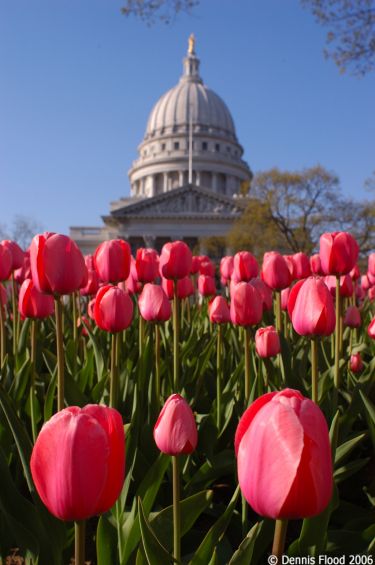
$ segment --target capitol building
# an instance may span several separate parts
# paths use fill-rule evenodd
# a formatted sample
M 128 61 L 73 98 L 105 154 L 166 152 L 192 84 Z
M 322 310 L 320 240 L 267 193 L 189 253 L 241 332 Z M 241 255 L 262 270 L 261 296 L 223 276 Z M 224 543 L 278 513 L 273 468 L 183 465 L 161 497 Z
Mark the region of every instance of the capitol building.
M 138 247 L 153 247 L 159 250 L 168 241 L 179 239 L 194 247 L 205 238 L 213 236 L 220 237 L 225 236 L 244 209 L 245 201 L 239 196 L 241 187 L 250 183 L 252 173 L 247 163 L 242 159 L 243 149 L 238 141 L 232 116 L 224 101 L 213 91 L 203 83 L 199 68 L 200 62 L 195 51 L 195 37 L 190 35 L 187 54 L 183 61 L 183 73 L 177 85 L 169 90 L 156 102 L 149 116 L 144 137 L 138 148 L 138 157 L 129 169 L 130 195 L 111 203 L 109 215 L 102 216 L 104 225 L 100 227 L 71 227 L 70 234 L 84 253 L 92 253 L 99 243 L 107 239 L 120 238 L 126 239 L 134 250 Z

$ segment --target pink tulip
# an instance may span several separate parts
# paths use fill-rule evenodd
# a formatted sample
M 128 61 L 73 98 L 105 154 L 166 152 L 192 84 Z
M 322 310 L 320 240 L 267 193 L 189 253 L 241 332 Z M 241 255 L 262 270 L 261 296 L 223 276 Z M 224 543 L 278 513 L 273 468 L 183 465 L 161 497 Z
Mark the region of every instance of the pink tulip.
M 200 275 L 208 276 L 213 278 L 214 276 L 215 278 L 215 266 L 210 259 L 207 261 L 202 261 L 200 264 L 199 271 Z
M 361 353 L 351 354 L 349 366 L 350 364 L 350 370 L 354 373 L 360 373 L 363 369 L 364 365 L 360 354 Z
M 292 322 L 294 329 L 299 335 L 310 336 L 316 336 L 314 335 L 325 336 L 330 335 L 335 330 L 335 311 L 332 297 L 327 287 L 321 279 L 313 277 L 308 277 L 299 288 L 292 311 Z
M 280 341 L 279 336 L 274 326 L 269 326 L 260 328 L 256 332 L 255 337 L 255 341 L 256 351 L 260 358 L 267 358 L 275 356 L 281 351 Z
M 295 273 L 295 267 L 293 255 L 284 255 L 283 257 L 288 267 L 290 273 L 291 279 L 292 280 L 294 280 L 296 278 Z
M 190 274 L 192 263 L 192 254 L 190 249 L 186 243 L 182 241 L 173 241 L 165 244 L 162 249 L 159 262 L 159 268 L 161 276 L 167 279 L 182 279 Z
M 216 296 L 209 304 L 209 318 L 212 323 L 227 323 L 231 321 L 230 315 L 230 311 L 227 300 L 222 296 Z
M 362 275 L 361 278 L 361 286 L 365 292 L 366 291 L 370 288 L 371 285 L 367 275 Z
M 351 328 L 359 328 L 361 325 L 361 317 L 359 309 L 355 306 L 349 306 L 346 311 L 345 314 L 344 321 L 344 325 Z
M 76 243 L 71 239 L 68 236 L 46 232 L 35 236 L 30 246 L 30 259 L 32 278 L 35 286 L 39 291 L 47 294 L 60 295 L 64 295 L 69 294 L 79 289 L 87 275 L 87 270 L 83 256 Z
M 368 293 L 368 298 L 370 302 L 374 301 L 375 299 L 375 286 L 369 288 Z
M 193 413 L 187 402 L 178 394 L 172 394 L 167 400 L 162 409 L 155 425 L 153 433 L 155 442 L 159 450 L 164 453 L 170 455 L 178 455 L 191 453 L 196 449 L 198 438 L 197 429 Z
M 254 256 L 250 252 L 246 251 L 241 251 L 235 254 L 233 262 L 233 274 L 237 279 L 239 281 L 243 281 L 247 282 L 251 279 L 257 277 L 259 271 L 259 267 L 257 262 Z
M 211 296 L 216 294 L 216 289 L 215 280 L 212 276 L 204 275 L 200 275 L 198 278 L 198 290 L 200 294 L 204 297 Z
M 105 283 L 117 283 L 125 280 L 128 278 L 130 269 L 130 261 L 131 253 L 129 244 L 125 241 L 120 239 L 112 239 L 114 240 L 105 241 L 98 246 L 94 254 L 94 266 L 100 279 Z
M 233 289 L 231 296 L 230 312 L 232 323 L 243 326 L 249 326 L 258 324 L 261 321 L 263 312 L 263 304 L 262 299 L 258 291 L 250 283 L 244 282 L 239 282 Z
M 32 277 L 31 273 L 30 260 L 30 256 L 29 251 L 24 252 L 24 257 L 23 262 L 20 268 L 16 269 L 14 272 L 14 277 L 17 283 L 22 284 L 24 280 Z
M 375 275 L 373 275 L 369 270 L 367 273 L 367 276 L 370 286 L 374 286 L 375 284 Z
M 292 320 L 292 314 L 298 294 L 299 291 L 301 287 L 305 281 L 303 280 L 299 280 L 293 287 L 289 288 L 289 296 L 288 298 L 287 309 L 290 320 Z
M 3 240 L 0 245 L 6 248 L 11 252 L 12 258 L 12 265 L 11 270 L 13 271 L 22 267 L 24 260 L 24 251 L 20 247 L 15 241 L 7 240 Z
M 125 440 L 122 419 L 119 413 L 114 409 L 97 405 L 87 405 L 83 409 L 74 406 L 61 410 L 43 425 L 33 449 L 30 465 L 35 486 L 43 502 L 54 516 L 62 520 L 82 520 L 107 511 L 112 507 L 120 494 L 124 480 L 125 468 Z
M 269 252 L 264 254 L 261 277 L 266 284 L 273 290 L 281 290 L 288 287 L 292 281 L 293 277 L 290 272 L 287 262 L 283 256 L 276 252 Z
M 253 402 L 243 415 L 237 428 L 235 439 L 235 449 L 237 457 L 238 480 L 244 497 L 258 514 L 274 519 L 298 519 L 318 515 L 327 507 L 331 498 L 333 485 L 331 451 L 327 424 L 319 407 L 309 399 L 303 397 L 299 391 L 287 389 L 280 392 L 267 393 Z
M 231 279 L 233 273 L 234 265 L 234 258 L 231 256 L 226 256 L 221 259 L 220 264 L 220 271 L 221 277 L 222 277 L 228 280 Z
M 353 293 L 354 289 L 352 280 L 349 275 L 344 275 L 340 277 L 340 296 L 345 297 L 351 297 Z M 327 276 L 323 278 L 326 285 L 332 294 L 335 298 L 336 290 L 336 276 Z
M 318 253 L 313 255 L 310 258 L 310 267 L 313 275 L 322 275 L 320 256 Z
M 177 292 L 178 298 L 183 299 L 188 297 L 194 294 L 194 287 L 191 277 L 187 276 L 177 281 Z M 162 287 L 168 298 L 172 301 L 174 294 L 174 285 L 173 280 L 169 280 L 162 277 Z
M 142 317 L 149 322 L 163 322 L 169 320 L 171 316 L 171 304 L 161 286 L 154 284 L 146 283 L 138 299 L 139 310 Z
M 286 311 L 288 307 L 288 302 L 291 290 L 289 286 L 288 288 L 282 290 L 281 293 L 281 307 L 283 311 Z
M 135 264 L 137 275 L 137 280 L 141 282 L 152 282 L 156 279 L 158 275 L 159 267 L 158 263 L 159 259 L 156 250 L 147 248 L 138 248 L 136 255 Z
M 0 306 L 5 306 L 7 303 L 8 299 L 7 292 L 4 286 L 0 283 Z
M 199 273 L 198 272 L 200 267 L 201 257 L 199 256 L 193 256 L 192 259 L 192 264 L 190 273 L 193 274 Z
M 375 253 L 373 253 L 369 255 L 368 260 L 368 270 L 371 274 L 375 276 Z
M 133 303 L 128 293 L 115 286 L 106 285 L 99 290 L 95 298 L 94 313 L 95 322 L 100 328 L 108 332 L 116 333 L 128 328 L 131 323 L 133 315 Z
M 12 269 L 12 260 L 13 262 L 11 251 L 7 247 L 0 245 L 0 281 L 3 281 L 9 279 Z
M 367 330 L 368 335 L 370 338 L 375 339 L 375 316 L 370 322 L 370 323 Z
M 21 286 L 18 301 L 18 307 L 19 311 L 24 318 L 40 318 L 40 319 L 48 317 L 52 315 L 54 311 L 54 301 L 52 295 L 43 294 L 38 291 L 31 279 L 25 279 Z
M 96 294 L 98 290 L 99 286 L 99 281 L 97 272 L 93 269 L 88 269 L 87 274 L 87 279 L 84 286 L 80 288 L 80 294 L 83 296 L 92 296 Z
M 250 284 L 256 288 L 260 295 L 262 299 L 263 311 L 267 311 L 272 309 L 273 305 L 273 296 L 272 291 L 261 278 L 257 277 L 250 280 Z
M 360 274 L 360 270 L 358 264 L 356 264 L 352 269 L 349 274 L 352 280 L 354 281 L 359 279 L 361 275 Z
M 304 252 L 300 252 L 293 255 L 294 271 L 294 278 L 298 279 L 303 279 L 309 277 L 311 274 L 310 261 L 308 256 Z
M 346 232 L 335 232 L 331 233 L 324 233 L 320 238 L 320 255 L 322 270 L 325 275 L 342 275 L 350 272 L 357 262 L 359 250 L 358 244 L 352 235 Z

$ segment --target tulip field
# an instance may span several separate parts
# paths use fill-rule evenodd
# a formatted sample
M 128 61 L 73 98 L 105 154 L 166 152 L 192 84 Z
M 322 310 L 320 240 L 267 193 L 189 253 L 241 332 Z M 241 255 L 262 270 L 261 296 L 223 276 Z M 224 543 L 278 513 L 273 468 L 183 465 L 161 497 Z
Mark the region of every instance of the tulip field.
M 69 565 L 165 565 L 175 563 L 194 565 L 319 564 L 372 565 L 375 551 L 375 358 L 375 253 L 363 258 L 354 238 L 347 232 L 323 233 L 316 255 L 284 255 L 272 250 L 257 260 L 248 250 L 217 260 L 195 255 L 181 240 L 165 244 L 160 253 L 152 249 L 137 249 L 133 257 L 127 241 L 111 240 L 100 244 L 93 255 L 83 256 L 76 244 L 66 236 L 52 233 L 36 234 L 26 252 L 10 240 L 0 242 L 0 559 L 1 564 Z

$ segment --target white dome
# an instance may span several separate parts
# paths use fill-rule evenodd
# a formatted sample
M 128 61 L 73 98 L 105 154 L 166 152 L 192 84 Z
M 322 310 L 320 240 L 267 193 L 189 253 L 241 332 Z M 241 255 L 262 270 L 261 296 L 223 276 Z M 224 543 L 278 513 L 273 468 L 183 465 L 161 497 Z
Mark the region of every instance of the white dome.
M 208 133 L 236 141 L 234 122 L 226 105 L 220 97 L 199 80 L 187 80 L 183 77 L 179 84 L 165 93 L 157 102 L 150 114 L 147 125 L 145 139 L 162 134 L 186 130 L 189 124 L 189 114 L 191 108 L 194 130 L 199 129 Z

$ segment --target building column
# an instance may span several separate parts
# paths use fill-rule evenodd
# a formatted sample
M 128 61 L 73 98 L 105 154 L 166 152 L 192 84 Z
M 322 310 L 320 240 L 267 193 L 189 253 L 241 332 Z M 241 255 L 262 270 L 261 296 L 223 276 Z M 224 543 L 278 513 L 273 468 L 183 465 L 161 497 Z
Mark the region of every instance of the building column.
M 163 192 L 167 192 L 168 190 L 168 173 L 163 173 Z
M 200 173 L 200 171 L 196 171 L 196 185 L 199 186 L 200 186 L 201 183 L 200 182 L 201 178 Z
M 184 172 L 180 170 L 179 173 L 179 185 L 180 187 L 184 185 Z
M 212 175 L 212 187 L 213 191 L 218 192 L 218 177 L 217 173 L 213 172 Z
M 142 177 L 142 179 L 140 179 L 141 191 L 141 195 L 143 196 L 147 195 L 145 193 L 145 185 L 146 177 Z
M 155 196 L 155 175 L 151 175 L 151 196 Z

